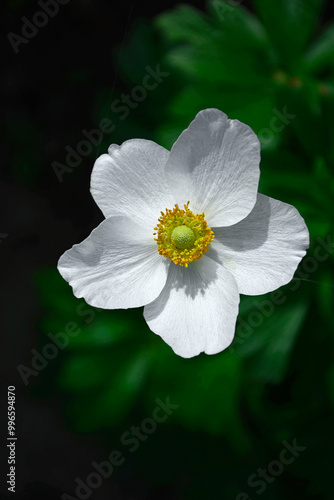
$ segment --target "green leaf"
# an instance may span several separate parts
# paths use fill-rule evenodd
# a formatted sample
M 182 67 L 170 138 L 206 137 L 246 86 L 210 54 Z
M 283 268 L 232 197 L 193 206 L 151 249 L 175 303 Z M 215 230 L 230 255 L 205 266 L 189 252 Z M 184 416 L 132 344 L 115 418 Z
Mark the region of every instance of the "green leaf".
M 170 41 L 179 42 L 186 41 L 191 44 L 198 47 L 211 47 L 212 39 L 212 26 L 210 18 L 198 10 L 188 5 L 180 5 L 173 10 L 164 12 L 154 20 L 154 24 Z
M 203 430 L 213 435 L 225 435 L 233 445 L 244 449 L 248 447 L 248 440 L 243 428 L 238 407 L 238 402 L 240 398 L 241 368 L 240 359 L 235 355 L 227 351 L 213 356 L 202 355 L 191 359 L 183 359 L 174 355 L 167 346 L 159 351 L 152 367 L 151 384 L 148 402 L 158 394 L 168 394 L 172 402 L 180 406 L 175 412 L 174 417 L 189 429 L 196 430 Z M 208 412 L 208 408 L 214 408 L 214 411 Z
M 246 9 L 242 7 L 241 2 L 232 4 L 232 2 L 221 0 L 211 0 L 208 5 L 208 9 L 220 30 L 223 34 L 226 40 L 230 39 L 233 44 L 247 46 L 252 50 L 261 49 L 265 53 L 267 52 L 269 41 L 267 34 L 263 26 L 257 18 Z
M 75 349 L 84 349 L 101 348 L 122 342 L 126 342 L 136 333 L 135 324 L 125 315 L 116 314 L 120 311 L 109 311 L 109 314 L 102 317 L 97 317 L 91 325 L 85 325 L 81 330 L 80 334 L 69 338 L 69 347 Z
M 314 73 L 320 73 L 318 72 L 323 71 L 329 66 L 333 72 L 334 68 L 334 24 L 330 24 L 322 33 L 313 43 L 305 55 L 303 59 L 303 63 L 305 70 Z
M 334 95 L 328 96 L 322 96 L 322 113 L 323 127 L 322 127 L 324 138 L 324 146 L 323 153 L 327 161 L 328 165 L 333 167 L 334 163 L 334 139 L 333 141 L 334 133 Z M 332 196 L 334 196 L 334 180 L 332 174 L 328 179 L 328 185 L 332 192 Z
M 183 126 L 187 126 L 194 117 L 197 112 L 208 107 L 215 107 L 222 110 L 229 115 L 233 112 L 238 113 L 242 113 L 248 105 L 252 105 L 256 108 L 257 104 L 262 112 L 261 103 L 269 99 L 269 95 L 263 95 L 263 92 L 257 92 L 255 88 L 252 93 L 248 89 L 232 87 L 225 87 L 223 93 L 221 90 L 221 85 L 217 85 L 214 81 L 211 85 L 206 82 L 192 82 L 183 86 L 181 90 L 174 95 L 169 105 L 169 120 L 174 123 L 175 119 L 183 119 Z M 267 123 L 266 117 L 262 118 L 260 113 L 253 113 L 253 119 L 258 120 L 262 120 L 262 126 Z
M 80 354 L 73 354 L 66 360 L 61 369 L 58 381 L 60 387 L 66 392 L 81 391 L 91 389 L 105 382 L 108 372 L 108 366 L 104 359 L 104 355 L 99 355 L 88 353 L 84 353 Z
M 70 358 L 61 375 L 60 382 L 63 389 L 73 392 L 71 400 L 68 405 L 67 412 L 70 419 L 79 432 L 89 432 L 93 430 L 110 427 L 120 421 L 131 407 L 147 376 L 151 362 L 152 351 L 146 350 L 138 350 L 130 355 L 126 355 L 124 351 L 112 349 L 102 353 L 97 356 L 85 354 Z
M 288 121 L 287 126 L 287 130 L 293 131 L 302 147 L 309 156 L 314 158 L 323 154 L 324 148 L 324 127 L 321 106 L 321 96 L 319 92 L 318 82 L 304 76 L 303 79 L 297 79 L 296 84 L 291 86 L 281 87 L 277 94 L 278 108 L 280 111 L 286 109 L 291 117 Z
M 284 67 L 288 66 L 291 70 L 308 43 L 314 31 L 321 13 L 324 2 L 323 0 L 254 0 L 253 3 L 257 13 L 264 24 L 273 46 L 279 58 L 280 64 Z
M 276 305 L 270 296 L 256 298 L 250 297 L 246 299 L 253 305 L 253 309 L 239 319 L 234 342 L 232 347 L 243 357 L 249 358 L 250 372 L 255 379 L 278 384 L 284 378 L 295 341 L 307 314 L 309 301 L 303 298 L 291 303 L 291 297 L 282 291 L 281 304 Z
M 279 171 L 275 171 L 272 169 L 268 174 L 267 178 L 264 178 L 261 183 L 264 192 L 272 191 L 271 186 L 275 187 L 275 193 L 284 193 L 285 198 L 295 199 L 297 198 L 309 203 L 312 213 L 315 213 L 315 209 L 320 210 L 324 209 L 324 195 L 322 186 L 315 182 L 314 178 L 310 175 L 299 173 L 293 170 L 294 165 L 291 165 L 291 171 L 287 172 L 286 169 Z
M 293 205 L 297 208 L 305 219 L 312 238 L 319 236 L 324 237 L 331 232 L 333 232 L 334 221 L 332 207 L 333 203 L 334 183 L 331 171 L 322 157 L 316 157 L 314 163 L 311 163 L 309 157 L 304 159 L 284 150 L 280 150 L 272 154 L 267 154 L 263 156 L 261 164 L 262 166 L 262 174 L 260 182 L 260 191 L 272 197 Z
M 319 309 L 325 319 L 328 321 L 329 325 L 334 325 L 334 313 L 333 309 L 334 299 L 334 271 L 330 269 L 324 270 L 323 268 L 322 275 L 317 283 L 317 300 Z
M 167 62 L 189 77 L 210 82 L 220 82 L 231 83 L 241 86 L 254 86 L 262 84 L 267 80 L 268 70 L 267 58 L 261 44 L 261 50 L 251 50 L 247 25 L 240 24 L 239 30 L 236 34 L 234 25 L 225 32 L 221 25 L 193 8 L 186 6 L 181 6 L 173 11 L 163 14 L 156 19 L 155 24 L 167 39 L 177 43 L 166 55 Z M 256 49 L 258 49 L 259 39 L 257 38 Z
M 267 72 L 260 57 L 255 57 L 245 49 L 240 50 L 236 54 L 229 46 L 224 48 L 217 46 L 211 49 L 199 48 L 191 46 L 179 46 L 170 50 L 166 57 L 167 62 L 173 67 L 177 68 L 180 72 L 191 78 L 194 78 L 200 81 L 231 84 L 241 87 L 249 87 L 264 86 L 267 82 Z

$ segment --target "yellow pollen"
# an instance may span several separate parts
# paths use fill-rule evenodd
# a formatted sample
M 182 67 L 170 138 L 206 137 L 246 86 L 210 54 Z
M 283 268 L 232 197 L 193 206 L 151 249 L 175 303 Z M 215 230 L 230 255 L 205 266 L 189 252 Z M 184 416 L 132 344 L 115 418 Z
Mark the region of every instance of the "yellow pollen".
M 166 209 L 165 212 L 161 212 L 161 216 L 158 220 L 157 228 L 155 228 L 157 237 L 155 239 L 158 245 L 158 253 L 166 257 L 169 257 L 172 262 L 187 267 L 189 263 L 201 258 L 203 254 L 207 252 L 210 244 L 214 237 L 214 233 L 208 226 L 204 217 L 204 213 L 195 215 L 189 208 L 189 201 L 184 205 L 184 209 L 180 209 L 177 204 L 171 209 Z

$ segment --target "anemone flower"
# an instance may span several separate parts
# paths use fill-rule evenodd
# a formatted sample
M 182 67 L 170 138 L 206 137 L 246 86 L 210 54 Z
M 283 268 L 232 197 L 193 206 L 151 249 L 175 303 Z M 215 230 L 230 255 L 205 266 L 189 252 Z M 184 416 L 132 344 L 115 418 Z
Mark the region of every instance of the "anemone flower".
M 139 139 L 128 140 L 121 145 L 111 145 L 108 151 L 96 160 L 91 177 L 91 194 L 106 218 L 83 242 L 75 245 L 61 256 L 58 265 L 59 273 L 71 284 L 75 296 L 98 308 L 109 309 L 144 307 L 144 317 L 150 329 L 170 345 L 176 354 L 188 358 L 202 353 L 215 354 L 229 346 L 234 336 L 240 294 L 259 295 L 272 291 L 290 281 L 309 244 L 309 233 L 304 220 L 293 206 L 258 193 L 260 150 L 259 140 L 250 127 L 237 120 L 231 120 L 222 112 L 216 109 L 207 109 L 198 113 L 187 129 L 182 132 L 170 151 L 149 140 Z

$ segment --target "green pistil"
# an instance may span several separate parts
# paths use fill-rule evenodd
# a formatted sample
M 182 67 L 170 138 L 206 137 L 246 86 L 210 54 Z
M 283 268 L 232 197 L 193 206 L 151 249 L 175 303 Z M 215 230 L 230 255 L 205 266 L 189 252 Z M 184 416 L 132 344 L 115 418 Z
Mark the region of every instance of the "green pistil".
M 185 225 L 181 225 L 174 228 L 171 234 L 171 241 L 174 246 L 180 249 L 187 249 L 192 248 L 196 239 L 195 234 L 192 229 Z

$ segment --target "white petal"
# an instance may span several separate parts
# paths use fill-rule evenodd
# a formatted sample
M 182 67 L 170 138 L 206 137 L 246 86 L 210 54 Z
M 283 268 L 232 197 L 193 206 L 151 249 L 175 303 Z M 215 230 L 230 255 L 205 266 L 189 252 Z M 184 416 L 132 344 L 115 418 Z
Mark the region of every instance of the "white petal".
M 91 179 L 91 193 L 106 218 L 117 215 L 125 215 L 136 221 L 144 222 L 154 228 L 160 215 L 160 211 L 174 206 L 175 201 L 169 189 L 165 176 L 164 169 L 169 153 L 166 149 L 149 140 L 133 139 L 125 142 L 120 146 L 114 144 L 109 147 L 108 153 L 101 156 L 95 161 Z
M 250 127 L 236 120 L 229 120 L 225 114 L 216 109 L 207 109 L 199 113 L 189 126 L 180 136 L 173 146 L 166 167 L 167 179 L 178 204 L 182 206 L 189 200 L 191 210 L 200 213 L 204 212 L 209 226 L 229 226 L 238 222 L 248 215 L 255 205 L 260 172 L 259 168 L 260 158 L 260 144 L 257 137 Z
M 258 194 L 257 202 L 251 213 L 239 223 L 227 228 L 214 228 L 215 237 L 211 244 L 207 255 L 217 261 L 222 263 L 234 276 L 237 282 L 240 293 L 250 295 L 258 295 L 272 291 L 285 284 L 291 280 L 298 265 L 305 254 L 309 244 L 309 233 L 304 220 L 293 206 L 263 195 Z
M 58 270 L 73 288 L 73 292 L 76 297 L 83 297 L 91 306 L 107 309 L 124 309 L 142 306 L 154 300 L 159 294 L 165 285 L 170 261 L 158 254 L 157 245 L 151 232 L 126 217 L 112 217 L 105 220 L 81 243 L 75 245 L 61 256 L 58 263 Z
M 204 256 L 199 260 L 191 264 L 187 267 L 171 264 L 166 286 L 155 301 L 145 306 L 144 311 L 144 316 L 151 330 L 162 337 L 165 342 L 172 347 L 176 354 L 186 358 L 193 357 L 204 351 L 208 354 L 215 354 L 229 346 L 233 339 L 238 311 L 239 295 L 236 283 L 232 275 L 222 266 Z

